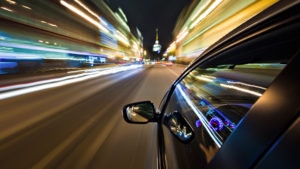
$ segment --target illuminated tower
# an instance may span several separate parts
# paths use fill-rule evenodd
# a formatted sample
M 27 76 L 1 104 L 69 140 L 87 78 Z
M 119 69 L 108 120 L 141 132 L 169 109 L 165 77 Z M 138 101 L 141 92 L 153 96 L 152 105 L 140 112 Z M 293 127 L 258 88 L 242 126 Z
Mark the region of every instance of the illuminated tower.
M 158 34 L 158 29 L 156 29 L 156 40 L 154 45 L 153 46 L 153 52 L 155 52 L 160 53 L 161 47 L 160 43 L 159 45 Z

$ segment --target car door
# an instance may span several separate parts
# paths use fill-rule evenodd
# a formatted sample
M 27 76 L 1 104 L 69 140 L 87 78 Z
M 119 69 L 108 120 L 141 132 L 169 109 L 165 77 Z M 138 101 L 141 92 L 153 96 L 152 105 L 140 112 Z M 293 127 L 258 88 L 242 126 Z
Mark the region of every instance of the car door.
M 279 29 L 263 33 L 255 38 L 239 44 L 229 50 L 218 54 L 203 58 L 181 77 L 174 85 L 162 108 L 161 128 L 160 131 L 162 134 L 160 138 L 161 146 L 161 155 L 163 167 L 171 169 L 197 169 L 205 168 L 211 161 L 230 137 L 237 129 L 243 122 L 249 111 L 268 89 L 286 66 L 297 58 L 299 47 L 299 38 L 294 36 L 293 32 L 300 28 L 298 23 L 297 25 L 290 23 Z M 273 120 L 271 113 L 268 120 Z M 257 137 L 253 135 L 253 141 Z

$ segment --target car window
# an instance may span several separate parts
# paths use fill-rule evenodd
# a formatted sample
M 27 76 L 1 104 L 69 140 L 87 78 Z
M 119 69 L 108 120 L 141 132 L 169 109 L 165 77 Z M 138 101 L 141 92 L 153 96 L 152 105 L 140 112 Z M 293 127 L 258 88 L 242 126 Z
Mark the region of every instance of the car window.
M 191 112 L 197 116 L 197 120 L 193 124 L 195 128 L 204 127 L 219 148 L 222 145 L 228 137 L 236 128 L 251 107 L 264 92 L 279 72 L 284 68 L 285 64 L 275 63 L 270 64 L 265 63 L 263 64 L 246 64 L 236 65 L 233 67 L 230 65 L 219 65 L 213 68 L 203 68 L 199 67 L 191 72 L 177 85 L 177 89 L 182 97 L 182 101 L 188 104 L 188 105 L 192 110 Z

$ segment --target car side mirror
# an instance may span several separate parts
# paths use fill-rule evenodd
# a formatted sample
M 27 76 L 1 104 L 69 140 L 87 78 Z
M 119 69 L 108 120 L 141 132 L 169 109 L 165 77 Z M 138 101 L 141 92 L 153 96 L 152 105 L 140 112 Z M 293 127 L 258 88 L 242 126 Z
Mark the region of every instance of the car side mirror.
M 155 109 L 154 104 L 149 101 L 144 101 L 142 102 L 138 102 L 129 104 L 124 106 L 123 109 L 123 119 L 129 123 L 145 124 L 143 123 L 153 122 L 157 121 L 157 116 Z

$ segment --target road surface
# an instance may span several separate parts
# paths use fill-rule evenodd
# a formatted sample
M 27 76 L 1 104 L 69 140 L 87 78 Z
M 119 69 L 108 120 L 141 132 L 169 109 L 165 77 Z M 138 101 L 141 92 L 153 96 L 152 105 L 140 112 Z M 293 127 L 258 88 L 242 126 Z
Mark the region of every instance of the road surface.
M 80 169 L 85 168 L 96 169 L 151 169 L 156 168 L 156 123 L 141 125 L 128 124 L 122 119 L 121 110 L 123 105 L 137 101 L 150 100 L 158 107 L 161 99 L 172 83 L 183 70 L 183 67 L 166 67 L 158 65 L 114 72 L 95 74 L 91 73 L 81 76 L 81 72 L 76 72 L 71 79 L 60 79 L 56 81 L 47 81 L 28 83 L 0 88 L 0 169 L 16 169 L 65 168 Z M 58 78 L 69 77 L 68 73 Z

